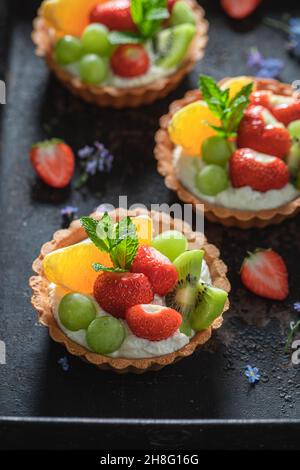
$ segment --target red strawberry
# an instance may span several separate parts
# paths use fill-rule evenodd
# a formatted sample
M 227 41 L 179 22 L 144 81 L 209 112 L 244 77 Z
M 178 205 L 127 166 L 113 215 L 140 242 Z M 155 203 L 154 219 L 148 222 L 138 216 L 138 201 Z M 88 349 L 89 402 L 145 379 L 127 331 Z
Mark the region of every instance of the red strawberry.
M 169 13 L 171 13 L 177 0 L 168 0 L 167 2 L 167 6 Z
M 176 310 L 158 305 L 149 304 L 151 305 L 137 305 L 130 308 L 126 311 L 126 319 L 129 326 L 132 331 L 136 336 L 152 341 L 160 341 L 168 338 L 176 332 L 182 323 L 182 317 Z
M 255 92 L 250 96 L 250 100 L 251 104 L 257 105 L 261 105 L 269 109 L 274 116 L 278 121 L 282 123 L 286 126 L 288 126 L 290 122 L 300 119 L 300 101 L 293 98 L 289 96 L 277 95 L 269 91 L 262 90 Z
M 241 270 L 241 279 L 244 285 L 252 292 L 260 296 L 275 300 L 282 300 L 286 298 L 289 292 L 288 279 L 288 274 L 286 266 L 281 256 L 269 248 L 268 250 L 257 250 L 244 260 Z
M 154 292 L 155 293 L 161 296 L 165 296 L 169 292 L 175 287 L 178 281 L 178 274 L 176 268 L 169 260 L 169 259 L 152 247 L 142 245 L 139 246 L 137 254 L 131 266 L 131 272 L 142 273 L 146 275 L 150 281 Z
M 56 188 L 64 188 L 69 184 L 74 174 L 75 162 L 74 154 L 71 148 L 61 140 L 57 139 L 53 139 L 40 142 L 32 146 L 30 154 L 30 160 L 36 172 L 43 181 L 50 186 Z
M 232 18 L 237 19 L 243 19 L 252 14 L 262 1 L 260 0 L 221 0 L 221 4 L 226 13 Z
M 277 120 L 281 122 L 286 126 L 288 126 L 292 121 L 299 120 L 300 118 L 300 104 L 299 100 L 289 104 L 281 104 L 277 106 L 273 107 L 272 113 L 273 113 Z
M 272 116 L 268 109 L 267 109 L 262 106 L 255 106 L 251 105 L 245 112 L 238 129 L 238 136 L 237 141 L 238 147 L 245 148 L 251 148 L 256 151 L 264 153 L 268 155 L 273 155 L 282 158 L 288 154 L 291 144 L 291 139 L 288 130 Z
M 132 273 L 102 272 L 95 281 L 94 288 L 94 296 L 101 307 L 107 312 L 116 317 L 124 318 L 126 309 L 134 305 L 145 303 L 147 304 L 152 302 L 154 296 L 150 282 L 144 274 L 140 273 Z
M 245 149 L 239 149 L 235 151 L 230 160 L 230 165 L 229 169 L 232 186 L 237 188 L 245 186 L 249 186 L 256 191 L 265 192 L 272 189 L 280 189 L 286 185 L 289 181 L 289 173 L 287 165 L 279 158 L 259 153 L 247 148 Z
M 109 30 L 120 31 L 129 31 L 134 32 L 137 30 L 136 26 L 133 21 L 131 15 L 130 4 L 130 0 L 115 0 L 109 1 L 99 4 L 94 8 L 92 10 L 90 14 L 90 23 L 100 23 L 105 25 Z
M 260 90 L 262 91 L 258 91 L 251 93 L 250 98 L 250 104 L 255 105 L 260 105 L 272 111 L 272 106 L 270 103 L 270 97 L 272 94 L 272 92 L 265 90 Z
M 129 45 L 122 45 L 117 48 L 113 54 L 111 58 L 111 66 L 115 74 L 125 78 L 136 77 L 145 74 L 149 68 L 150 63 L 148 54 L 143 46 L 135 44 L 131 44 Z

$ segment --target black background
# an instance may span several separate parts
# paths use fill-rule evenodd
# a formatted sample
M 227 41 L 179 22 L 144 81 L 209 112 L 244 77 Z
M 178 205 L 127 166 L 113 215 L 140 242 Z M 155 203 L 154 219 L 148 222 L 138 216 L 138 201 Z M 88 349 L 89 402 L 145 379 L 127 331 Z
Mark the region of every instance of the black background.
M 247 442 L 233 424 L 227 433 L 224 420 L 284 420 L 300 419 L 299 393 L 299 370 L 291 365 L 291 354 L 284 355 L 284 346 L 290 322 L 298 317 L 292 308 L 294 301 L 300 301 L 299 216 L 278 226 L 260 230 L 229 229 L 206 222 L 205 232 L 210 241 L 220 248 L 222 257 L 229 267 L 229 278 L 232 283 L 231 308 L 225 319 L 224 325 L 207 345 L 192 356 L 159 372 L 136 376 L 103 372 L 68 355 L 63 347 L 50 340 L 47 329 L 38 326 L 36 314 L 29 303 L 31 294 L 28 284 L 32 262 L 39 252 L 41 244 L 50 239 L 61 223 L 60 209 L 69 203 L 78 207 L 80 216 L 89 213 L 102 202 L 117 205 L 119 195 L 128 195 L 129 204 L 138 202 L 144 204 L 177 202 L 176 196 L 165 187 L 163 180 L 158 174 L 153 156 L 154 136 L 160 116 L 166 112 L 170 103 L 184 94 L 188 89 L 196 87 L 198 74 L 202 72 L 218 78 L 247 73 L 246 62 L 250 47 L 257 46 L 264 55 L 282 58 L 286 64 L 281 79 L 290 82 L 300 78 L 300 65 L 286 53 L 284 35 L 265 26 L 262 19 L 267 16 L 279 17 L 285 12 L 300 14 L 294 7 L 297 2 L 266 2 L 252 18 L 236 23 L 227 19 L 215 1 L 203 1 L 210 24 L 210 37 L 205 58 L 175 92 L 153 105 L 135 110 L 100 109 L 86 104 L 70 95 L 49 72 L 42 60 L 36 57 L 30 37 L 32 21 L 39 1 L 0 2 L 0 76 L 7 83 L 7 104 L 1 107 L 1 176 L 0 191 L 1 199 L 0 244 L 1 250 L 0 337 L 7 345 L 7 365 L 0 365 L 0 414 L 5 417 L 116 418 L 115 424 L 89 425 L 72 423 L 67 430 L 73 435 L 80 432 L 82 446 L 103 445 L 97 437 L 105 436 L 106 445 L 113 445 L 116 428 L 121 432 L 120 444 L 138 446 L 142 434 L 148 445 L 155 446 L 180 443 L 187 446 L 201 429 L 201 420 L 205 420 L 206 439 L 195 439 L 199 446 L 251 446 L 253 442 L 277 446 L 291 446 L 291 434 L 274 425 L 251 432 Z M 28 161 L 28 153 L 32 143 L 53 136 L 65 139 L 76 150 L 98 138 L 116 155 L 112 173 L 96 179 L 81 192 L 70 189 L 60 191 L 49 189 L 36 179 Z M 238 272 L 246 252 L 257 247 L 271 247 L 281 253 L 287 263 L 290 276 L 290 295 L 286 301 L 280 303 L 263 300 L 246 291 L 241 284 Z M 75 447 L 64 433 L 46 423 L 7 423 L 3 417 L 0 432 L 7 446 L 44 446 L 51 429 L 59 437 L 54 445 Z M 120 419 L 164 419 L 191 420 L 190 424 L 173 424 L 171 434 L 145 426 L 133 425 L 131 432 L 117 424 Z M 262 379 L 256 387 L 250 387 L 243 373 L 247 363 L 260 368 Z M 64 356 L 68 357 L 70 369 L 65 373 L 57 361 Z M 242 429 L 251 429 L 250 422 L 246 421 Z M 151 437 L 142 429 L 150 429 Z

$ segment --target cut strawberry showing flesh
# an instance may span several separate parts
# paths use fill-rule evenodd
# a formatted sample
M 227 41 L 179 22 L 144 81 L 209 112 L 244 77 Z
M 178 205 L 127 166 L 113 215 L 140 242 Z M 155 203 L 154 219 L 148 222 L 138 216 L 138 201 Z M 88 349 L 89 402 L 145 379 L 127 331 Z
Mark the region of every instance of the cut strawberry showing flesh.
M 126 311 L 126 319 L 129 326 L 132 331 L 136 336 L 152 341 L 159 341 L 167 339 L 175 333 L 181 325 L 182 317 L 180 313 L 173 309 L 159 305 L 152 304 L 148 305 L 137 305 L 130 308 Z
M 241 270 L 241 279 L 244 285 L 252 292 L 257 295 L 274 300 L 284 300 L 287 296 L 289 292 L 288 279 L 288 274 L 286 266 L 281 256 L 269 248 L 268 250 L 257 250 L 244 260 Z
M 273 115 L 278 121 L 287 126 L 293 121 L 300 119 L 300 101 L 295 99 L 294 97 L 274 94 L 270 91 L 261 90 L 253 93 L 250 97 L 250 103 L 254 105 L 261 105 L 269 109 Z
M 237 145 L 241 148 L 249 148 L 265 154 L 283 158 L 288 154 L 291 146 L 291 139 L 288 131 L 273 115 L 267 108 L 259 105 L 250 105 L 245 112 L 238 129 Z
M 274 189 L 282 189 L 289 181 L 289 171 L 287 165 L 280 159 L 276 157 L 263 154 L 248 148 L 236 150 L 230 160 L 230 165 L 229 169 L 232 186 L 238 188 L 248 186 L 257 191 L 264 192 Z

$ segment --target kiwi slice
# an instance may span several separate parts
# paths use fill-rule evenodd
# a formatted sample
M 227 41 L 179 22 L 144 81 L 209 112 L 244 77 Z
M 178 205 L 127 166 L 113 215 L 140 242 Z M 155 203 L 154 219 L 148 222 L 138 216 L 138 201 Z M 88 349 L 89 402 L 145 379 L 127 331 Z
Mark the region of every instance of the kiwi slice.
M 166 296 L 166 305 L 182 313 L 184 318 L 195 309 L 198 290 L 198 284 L 201 273 L 202 262 L 204 254 L 203 250 L 191 250 L 183 253 L 176 258 L 173 263 L 177 269 L 178 275 L 178 282 L 176 288 Z
M 159 57 L 155 64 L 164 68 L 171 68 L 181 63 L 185 57 L 189 46 L 196 32 L 196 28 L 194 25 L 186 23 L 162 30 L 157 37 L 156 47 Z
M 225 303 L 229 295 L 224 290 L 214 287 L 200 281 L 197 286 L 197 290 L 196 305 L 192 312 L 190 313 L 189 317 L 189 321 L 192 328 L 196 331 L 207 329 L 213 322 L 223 311 Z

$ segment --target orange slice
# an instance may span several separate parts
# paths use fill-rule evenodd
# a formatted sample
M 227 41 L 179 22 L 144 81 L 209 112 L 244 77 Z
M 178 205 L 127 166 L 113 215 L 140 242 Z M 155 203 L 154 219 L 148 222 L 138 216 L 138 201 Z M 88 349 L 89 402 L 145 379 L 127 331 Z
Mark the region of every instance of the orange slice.
M 186 154 L 192 156 L 200 156 L 201 152 L 201 147 L 204 140 L 216 134 L 216 131 L 209 126 L 209 123 L 219 127 L 220 121 L 210 110 L 204 101 L 196 101 L 182 108 L 174 114 L 168 128 L 169 136 L 174 144 L 182 146 Z
M 225 89 L 229 88 L 230 92 L 229 94 L 231 98 L 235 96 L 242 88 L 250 83 L 254 84 L 253 80 L 249 77 L 245 76 L 241 76 L 239 77 L 231 78 L 224 83 L 221 88 Z M 252 90 L 255 91 L 255 85 Z
M 100 251 L 88 238 L 82 242 L 60 249 L 54 251 L 45 256 L 43 263 L 44 274 L 48 280 L 69 290 L 88 294 L 92 292 L 95 281 L 99 274 L 92 267 L 93 263 L 99 263 L 110 268 L 113 265 L 108 254 Z M 148 244 L 152 241 L 152 220 L 147 216 L 140 216 L 131 219 L 137 228 L 139 243 Z
M 77 36 L 81 36 L 82 32 L 89 23 L 89 15 L 93 7 L 100 3 L 104 3 L 105 0 L 44 0 L 41 6 L 41 15 L 53 28 L 65 34 L 69 34 Z

